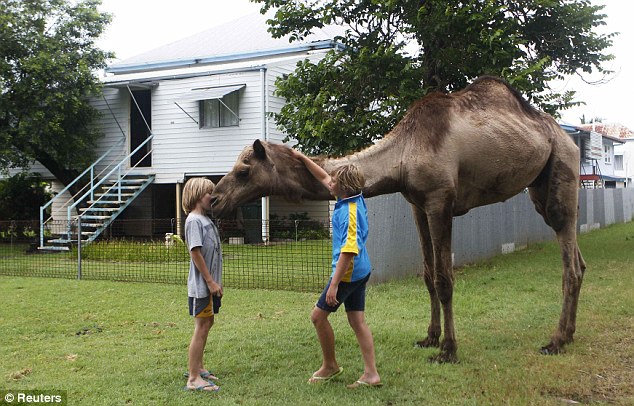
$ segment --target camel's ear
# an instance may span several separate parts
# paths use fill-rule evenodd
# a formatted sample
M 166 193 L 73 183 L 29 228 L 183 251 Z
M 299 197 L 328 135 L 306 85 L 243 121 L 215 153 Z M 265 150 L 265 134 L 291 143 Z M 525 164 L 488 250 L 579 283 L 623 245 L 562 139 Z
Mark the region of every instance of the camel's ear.
M 266 153 L 265 148 L 261 141 L 258 139 L 256 139 L 253 144 L 253 148 L 255 153 L 256 158 L 262 160 L 266 159 Z

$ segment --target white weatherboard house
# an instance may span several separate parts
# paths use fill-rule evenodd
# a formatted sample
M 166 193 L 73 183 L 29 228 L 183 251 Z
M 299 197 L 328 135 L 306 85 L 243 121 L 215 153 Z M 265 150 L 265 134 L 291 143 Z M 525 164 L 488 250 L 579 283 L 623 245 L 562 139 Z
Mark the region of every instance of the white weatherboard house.
M 603 134 L 590 126 L 585 125 L 579 126 L 575 126 L 564 124 L 559 124 L 572 138 L 580 149 L 580 186 L 587 188 L 599 188 L 603 187 L 608 188 L 625 187 L 625 178 L 620 176 L 615 169 L 615 148 L 625 142 L 619 138 L 614 137 L 607 134 Z
M 75 197 L 66 206 L 61 203 L 69 198 L 59 198 L 52 204 L 54 220 L 66 219 L 82 212 L 82 230 L 86 239 L 94 238 L 116 217 L 130 219 L 175 219 L 179 228 L 182 220 L 179 200 L 183 183 L 190 177 L 206 176 L 216 182 L 231 169 L 239 153 L 256 139 L 281 143 L 286 136 L 277 129 L 269 113 L 278 112 L 286 101 L 274 95 L 276 79 L 293 71 L 298 61 L 306 59 L 319 60 L 326 52 L 341 46 L 332 39 L 343 31 L 338 27 L 328 27 L 315 31 L 303 41 L 290 43 L 286 38 L 274 39 L 267 31 L 266 16 L 253 14 L 111 65 L 105 70 L 103 98 L 92 100 L 93 105 L 103 113 L 98 125 L 105 135 L 99 143 L 97 156 L 103 156 L 84 176 L 90 176 L 94 190 Z M 282 216 L 292 212 L 312 210 L 311 203 L 327 216 L 327 205 L 307 202 L 298 210 L 279 198 L 266 198 L 244 211 L 244 217 L 268 219 L 270 212 Z M 159 235 L 160 231 L 152 230 L 151 221 L 146 221 L 140 230 L 138 224 L 133 232 L 137 235 Z M 73 203 L 83 199 L 90 207 L 77 210 Z
M 618 182 L 615 182 L 618 188 L 622 184 L 626 187 L 632 187 L 632 181 L 634 178 L 634 131 L 618 123 L 596 123 L 581 126 L 583 129 L 597 132 L 611 140 L 618 141 L 613 144 L 614 159 L 611 161 L 604 160 L 605 165 L 611 165 L 615 177 Z
M 615 175 L 618 177 L 624 178 L 626 183 L 626 187 L 634 187 L 634 133 L 624 138 L 621 138 L 624 144 L 615 146 Z

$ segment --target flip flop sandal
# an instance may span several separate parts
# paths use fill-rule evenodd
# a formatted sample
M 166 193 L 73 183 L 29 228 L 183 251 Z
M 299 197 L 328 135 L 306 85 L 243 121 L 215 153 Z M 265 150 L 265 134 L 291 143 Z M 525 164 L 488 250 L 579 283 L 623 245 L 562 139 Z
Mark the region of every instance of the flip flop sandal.
M 372 384 L 361 380 L 357 380 L 357 381 L 351 384 L 345 386 L 349 389 L 355 389 L 365 387 L 379 387 L 383 386 L 383 383 L 381 382 L 376 383 Z
M 215 381 L 215 380 L 219 380 L 219 378 L 215 376 L 216 375 L 210 372 L 203 372 L 199 374 L 203 379 Z M 189 372 L 185 372 L 183 375 L 185 378 L 189 378 Z
M 333 379 L 342 374 L 343 372 L 343 367 L 340 367 L 338 371 L 333 373 L 330 375 L 325 377 L 313 375 L 308 381 L 308 383 L 312 384 L 317 383 L 323 383 L 328 382 Z
M 206 384 L 208 385 L 195 386 L 197 387 L 191 388 L 187 386 L 184 387 L 184 390 L 189 391 L 194 391 L 213 392 L 217 392 L 221 389 L 217 385 L 210 383 Z M 208 387 L 215 387 L 215 389 L 207 389 L 205 388 L 210 388 Z

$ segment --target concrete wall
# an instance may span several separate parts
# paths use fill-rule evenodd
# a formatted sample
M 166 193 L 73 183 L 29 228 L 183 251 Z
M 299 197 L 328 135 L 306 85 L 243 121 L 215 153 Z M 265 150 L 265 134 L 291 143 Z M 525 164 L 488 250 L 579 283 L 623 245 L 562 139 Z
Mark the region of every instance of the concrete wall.
M 472 210 L 464 216 L 454 218 L 452 233 L 452 254 L 455 266 L 459 266 L 523 248 L 532 243 L 555 239 L 555 233 L 544 222 L 542 218 L 536 211 L 527 193 L 522 193 L 504 202 L 481 207 Z M 414 275 L 423 271 L 422 256 L 418 233 L 410 206 L 400 194 L 393 194 L 366 199 L 370 224 L 370 232 L 367 245 L 373 266 L 373 283 Z M 615 223 L 628 222 L 634 220 L 634 189 L 581 189 L 579 196 L 579 210 L 578 231 L 583 233 Z

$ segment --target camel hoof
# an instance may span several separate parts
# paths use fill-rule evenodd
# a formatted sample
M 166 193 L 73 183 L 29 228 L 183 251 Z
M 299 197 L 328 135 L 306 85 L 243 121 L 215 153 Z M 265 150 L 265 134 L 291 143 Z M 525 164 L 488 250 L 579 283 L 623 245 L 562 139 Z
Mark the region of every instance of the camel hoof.
M 416 342 L 416 346 L 422 348 L 439 347 L 440 343 L 438 338 L 427 337 L 426 339 L 419 341 Z
M 540 349 L 540 353 L 543 355 L 557 355 L 562 353 L 565 352 L 563 348 L 555 345 L 551 343 L 546 346 L 545 346 Z
M 438 354 L 439 355 L 429 357 L 429 361 L 432 363 L 436 363 L 440 364 L 447 363 L 457 363 L 459 362 L 457 357 L 456 354 L 451 354 L 444 352 L 442 352 Z

